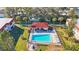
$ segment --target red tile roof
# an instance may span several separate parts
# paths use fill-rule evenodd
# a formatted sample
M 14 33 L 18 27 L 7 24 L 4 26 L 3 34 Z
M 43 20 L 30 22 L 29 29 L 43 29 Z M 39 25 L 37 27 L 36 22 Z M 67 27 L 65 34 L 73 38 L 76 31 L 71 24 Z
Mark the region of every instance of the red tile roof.
M 33 22 L 32 25 L 32 27 L 41 28 L 47 28 L 48 27 L 48 23 L 46 22 Z

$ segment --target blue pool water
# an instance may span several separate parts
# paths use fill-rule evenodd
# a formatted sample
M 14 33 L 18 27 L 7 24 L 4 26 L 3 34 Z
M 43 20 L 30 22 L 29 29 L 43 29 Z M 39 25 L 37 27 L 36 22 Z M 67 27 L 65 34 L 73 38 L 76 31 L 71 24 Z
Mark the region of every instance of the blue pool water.
M 49 34 L 45 34 L 41 35 L 32 35 L 32 41 L 34 41 L 38 43 L 43 43 L 43 44 L 47 43 L 47 44 L 51 43 L 51 39 Z
M 2 16 L 0 16 L 0 18 L 5 18 Z
M 4 14 L 0 14 L 0 18 L 4 18 Z

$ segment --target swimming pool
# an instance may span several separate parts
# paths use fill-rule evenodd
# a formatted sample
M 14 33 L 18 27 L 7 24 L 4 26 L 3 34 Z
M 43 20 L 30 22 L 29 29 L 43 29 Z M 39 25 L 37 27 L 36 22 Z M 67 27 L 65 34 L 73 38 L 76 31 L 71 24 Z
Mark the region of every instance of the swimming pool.
M 50 34 L 41 34 L 37 35 L 32 35 L 32 41 L 39 43 L 46 44 L 50 44 L 52 40 L 51 41 L 51 37 Z

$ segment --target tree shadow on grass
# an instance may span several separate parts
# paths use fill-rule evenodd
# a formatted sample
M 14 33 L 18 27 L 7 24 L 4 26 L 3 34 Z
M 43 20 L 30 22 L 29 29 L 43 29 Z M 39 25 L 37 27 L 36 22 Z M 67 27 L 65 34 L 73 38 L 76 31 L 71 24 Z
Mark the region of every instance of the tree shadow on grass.
M 23 34 L 24 30 L 21 29 L 15 26 L 10 32 L 10 33 L 13 37 L 15 42 L 15 46 L 21 34 Z

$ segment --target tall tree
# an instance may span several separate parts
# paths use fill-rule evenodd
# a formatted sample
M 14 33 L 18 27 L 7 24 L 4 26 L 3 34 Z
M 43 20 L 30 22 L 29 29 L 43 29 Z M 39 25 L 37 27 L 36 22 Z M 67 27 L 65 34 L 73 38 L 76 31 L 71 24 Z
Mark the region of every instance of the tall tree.
M 58 20 L 60 21 L 60 25 L 61 23 L 64 19 L 63 17 L 59 17 Z
M 16 16 L 15 21 L 16 23 L 20 23 L 21 19 L 21 17 L 20 16 Z
M 23 21 L 28 21 L 28 18 L 27 17 L 23 17 Z
M 57 21 L 57 18 L 55 16 L 53 19 L 52 17 L 52 22 L 54 25 L 55 21 Z

